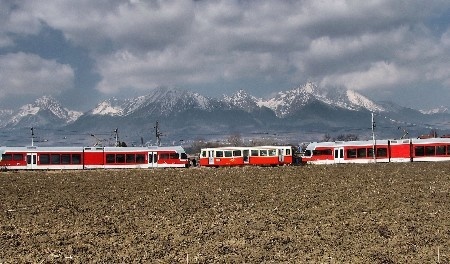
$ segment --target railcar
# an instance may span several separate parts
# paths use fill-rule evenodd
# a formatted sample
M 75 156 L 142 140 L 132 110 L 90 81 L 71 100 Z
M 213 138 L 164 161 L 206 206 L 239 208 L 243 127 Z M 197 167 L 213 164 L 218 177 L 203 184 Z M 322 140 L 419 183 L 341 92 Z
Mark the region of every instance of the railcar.
M 432 161 L 445 161 L 450 160 L 450 138 L 433 138 L 421 139 L 416 139 L 385 140 L 349 141 L 325 142 L 314 142 L 309 144 L 301 158 L 303 163 L 318 164 L 357 163 L 394 162 Z
M 0 166 L 2 169 L 15 170 L 24 170 L 28 169 L 35 170 L 51 170 L 55 169 L 60 170 L 71 169 L 75 170 L 80 169 L 120 169 L 143 168 L 166 168 L 171 167 L 175 168 L 184 167 L 188 167 L 189 163 L 187 156 L 184 150 L 181 146 L 167 147 L 43 147 L 31 146 L 29 147 L 0 147 Z
M 200 166 L 212 167 L 235 166 L 244 166 L 248 165 L 263 166 L 275 166 L 288 165 L 292 164 L 293 159 L 291 146 L 258 146 L 254 147 L 228 147 L 206 148 L 201 149 L 199 160 Z

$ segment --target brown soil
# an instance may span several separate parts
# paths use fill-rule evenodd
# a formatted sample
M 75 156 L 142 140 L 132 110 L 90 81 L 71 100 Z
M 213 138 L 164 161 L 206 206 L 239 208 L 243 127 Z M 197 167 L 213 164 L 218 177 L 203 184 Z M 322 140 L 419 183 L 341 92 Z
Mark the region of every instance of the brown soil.
M 260 168 L 254 167 L 217 169 L 207 168 L 107 171 L 0 172 L 0 263 L 85 263 L 89 262 L 114 263 L 120 262 L 161 263 L 355 263 L 450 263 L 450 162 L 436 163 L 386 164 Z

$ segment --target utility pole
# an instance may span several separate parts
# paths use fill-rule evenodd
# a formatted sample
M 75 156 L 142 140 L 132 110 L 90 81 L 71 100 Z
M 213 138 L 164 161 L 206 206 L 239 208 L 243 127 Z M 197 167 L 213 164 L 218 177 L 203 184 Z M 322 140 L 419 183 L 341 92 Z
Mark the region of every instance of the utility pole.
M 160 136 L 161 138 L 162 134 L 159 130 L 159 124 L 157 120 L 156 122 L 156 126 L 154 127 L 155 129 L 155 134 L 157 141 L 157 146 L 160 146 L 161 142 Z
M 373 147 L 373 159 L 375 163 L 376 161 L 376 144 L 375 135 L 374 131 L 376 126 L 374 119 L 374 114 L 372 111 L 371 115 L 372 119 L 372 126 L 371 124 L 372 131 Z
M 34 129 L 35 128 L 31 127 L 31 146 L 34 146 Z
M 115 135 L 115 146 L 118 147 L 120 146 L 118 134 L 118 129 L 117 127 L 114 131 Z

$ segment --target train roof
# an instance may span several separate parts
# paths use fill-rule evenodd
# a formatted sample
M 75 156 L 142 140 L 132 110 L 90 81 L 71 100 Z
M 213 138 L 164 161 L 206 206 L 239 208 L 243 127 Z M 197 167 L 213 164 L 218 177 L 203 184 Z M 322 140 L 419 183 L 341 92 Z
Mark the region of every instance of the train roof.
M 375 142 L 376 145 L 387 145 L 388 143 L 393 144 L 407 144 L 411 143 L 416 144 L 434 144 L 439 143 L 446 144 L 450 144 L 450 138 L 428 138 L 424 139 L 418 138 L 410 138 L 406 139 L 376 139 Z M 345 141 L 323 142 L 312 142 L 306 147 L 310 149 L 317 147 L 328 147 L 351 146 L 366 146 L 375 144 L 373 140 L 366 140 L 362 141 Z

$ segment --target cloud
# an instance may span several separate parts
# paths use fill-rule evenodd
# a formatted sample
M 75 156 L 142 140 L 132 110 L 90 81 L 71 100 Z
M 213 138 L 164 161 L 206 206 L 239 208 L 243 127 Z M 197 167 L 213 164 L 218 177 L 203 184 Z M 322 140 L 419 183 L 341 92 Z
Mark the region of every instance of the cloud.
M 392 63 L 382 62 L 377 62 L 370 65 L 369 69 L 353 72 L 351 72 L 339 75 L 331 75 L 324 78 L 321 83 L 322 86 L 343 86 L 353 90 L 378 89 L 385 89 L 394 87 L 396 85 L 401 85 L 417 81 L 420 76 L 410 69 L 400 67 Z
M 2 25 L 0 28 L 0 48 L 9 47 L 14 45 L 14 37 L 10 35 L 34 35 L 38 33 L 41 27 L 40 21 L 30 14 L 30 11 L 19 8 L 13 4 L 8 1 L 0 1 L 0 24 Z
M 36 55 L 20 52 L 0 56 L 0 68 L 2 69 L 0 73 L 0 98 L 5 98 L 9 95 L 27 95 L 32 94 L 36 95 L 49 94 L 57 94 L 65 90 L 73 87 L 74 73 L 73 69 L 70 66 L 58 63 L 53 60 L 45 60 Z
M 310 79 L 326 86 L 342 86 L 353 89 L 369 91 L 375 89 L 407 89 L 412 82 L 422 81 L 449 87 L 450 36 L 446 14 L 450 7 L 450 2 L 442 0 L 426 1 L 419 0 L 403 1 L 379 0 L 357 1 L 345 0 L 299 1 L 284 0 L 276 1 L 265 0 L 261 1 L 221 0 L 207 1 L 164 0 L 135 1 L 107 0 L 91 1 L 49 0 L 18 2 L 15 8 L 9 8 L 11 15 L 7 15 L 8 29 L 0 32 L 0 47 L 12 44 L 10 35 L 2 32 L 14 32 L 18 34 L 35 34 L 41 24 L 45 24 L 54 29 L 61 31 L 67 40 L 88 51 L 95 64 L 95 70 L 101 78 L 95 89 L 105 94 L 110 94 L 133 90 L 142 91 L 158 86 L 182 86 L 209 85 L 212 89 L 245 80 L 269 80 L 273 83 L 284 82 L 293 86 Z

